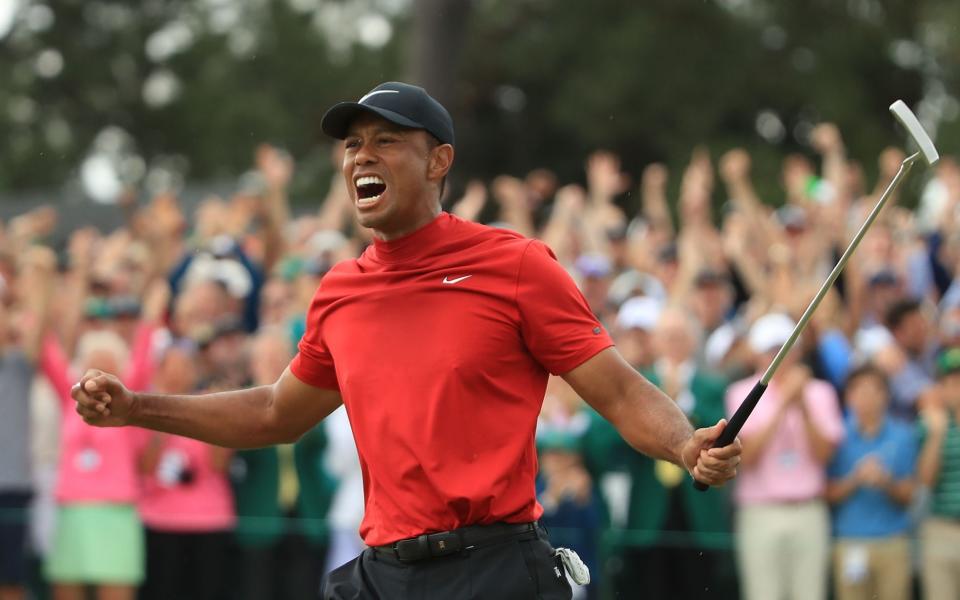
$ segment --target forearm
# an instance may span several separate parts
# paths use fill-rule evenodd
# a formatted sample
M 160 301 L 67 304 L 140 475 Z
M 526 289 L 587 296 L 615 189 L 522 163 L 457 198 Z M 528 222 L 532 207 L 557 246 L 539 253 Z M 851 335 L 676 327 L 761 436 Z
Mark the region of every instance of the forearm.
M 859 485 L 854 476 L 849 476 L 842 479 L 829 481 L 826 490 L 826 497 L 829 503 L 833 504 L 837 504 L 844 501 L 858 489 Z
M 829 462 L 833 455 L 835 447 L 834 443 L 824 436 L 805 407 L 802 410 L 804 418 L 804 423 L 806 435 L 815 460 L 821 464 L 825 464 Z
M 636 450 L 653 458 L 664 459 L 686 468 L 681 459 L 681 450 L 684 444 L 693 434 L 693 428 L 689 421 L 673 400 L 658 388 L 639 375 L 619 401 L 614 404 L 611 414 L 605 416 L 614 426 L 626 442 Z
M 135 394 L 134 408 L 130 418 L 130 424 L 157 431 L 193 438 L 213 445 L 230 448 L 254 448 L 294 441 L 300 433 L 282 425 L 277 418 L 274 409 L 273 386 L 262 386 L 253 388 L 201 395 L 179 395 Z
M 903 479 L 905 480 L 892 481 L 883 488 L 885 493 L 893 500 L 897 503 L 903 506 L 907 506 L 911 504 L 913 498 L 914 486 L 914 482 L 910 479 Z
M 265 246 L 264 270 L 269 271 L 285 250 L 285 240 L 283 234 L 283 226 L 289 222 L 290 216 L 289 204 L 285 187 L 275 187 L 268 192 L 266 200 L 267 204 L 264 216 L 264 228 L 263 235 Z
M 61 338 L 63 346 L 68 354 L 72 354 L 79 336 L 80 324 L 84 317 L 89 291 L 89 283 L 90 273 L 88 268 L 82 267 L 71 274 L 67 292 L 73 300 L 68 305 L 61 329 Z
M 515 231 L 527 237 L 534 237 L 535 231 L 532 218 L 528 210 L 523 206 L 503 206 L 500 212 L 500 218 L 514 228 Z
M 673 222 L 669 210 L 666 195 L 664 189 L 660 187 L 652 188 L 645 187 L 642 192 L 642 207 L 643 215 L 651 227 L 659 231 L 663 231 L 669 234 L 673 235 Z
M 941 465 L 941 460 L 943 436 L 939 434 L 931 432 L 930 436 L 924 445 L 919 459 L 917 469 L 919 482 L 923 485 L 929 487 L 933 487 L 936 483 L 938 478 Z

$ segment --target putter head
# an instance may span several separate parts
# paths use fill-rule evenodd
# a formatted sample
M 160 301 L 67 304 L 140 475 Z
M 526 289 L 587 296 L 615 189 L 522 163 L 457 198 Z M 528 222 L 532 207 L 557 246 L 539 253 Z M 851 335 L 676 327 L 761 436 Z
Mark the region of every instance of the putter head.
M 906 129 L 919 148 L 924 158 L 928 165 L 932 165 L 938 161 L 939 155 L 931 139 L 921 125 L 917 118 L 907 105 L 901 100 L 897 100 L 888 108 L 897 119 Z

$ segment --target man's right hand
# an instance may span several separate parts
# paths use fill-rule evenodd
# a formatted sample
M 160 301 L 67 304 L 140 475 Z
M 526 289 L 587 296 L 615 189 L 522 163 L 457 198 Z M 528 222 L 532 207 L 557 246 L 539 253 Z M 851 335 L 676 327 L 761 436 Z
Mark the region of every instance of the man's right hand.
M 135 397 L 120 381 L 116 376 L 96 369 L 91 369 L 86 372 L 80 380 L 71 388 L 71 394 L 77 404 L 75 408 L 87 424 L 103 427 L 123 426 L 128 424 L 135 408 Z

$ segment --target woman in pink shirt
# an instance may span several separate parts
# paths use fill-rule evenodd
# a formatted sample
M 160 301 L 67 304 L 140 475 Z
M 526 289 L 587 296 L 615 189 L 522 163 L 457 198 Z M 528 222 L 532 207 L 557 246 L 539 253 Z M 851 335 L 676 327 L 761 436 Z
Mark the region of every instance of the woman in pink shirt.
M 225 574 L 225 559 L 235 519 L 233 499 L 226 473 L 231 451 L 188 438 L 150 432 L 141 464 L 144 478 L 143 492 L 139 504 L 140 513 L 147 532 L 147 578 L 141 593 L 141 600 L 165 600 L 176 598 L 212 599 L 221 597 Z M 160 393 L 186 394 L 197 390 L 196 351 L 188 343 L 175 343 L 166 349 L 159 363 L 153 388 Z
M 71 383 L 88 368 L 105 370 L 120 369 L 127 384 L 136 389 L 145 389 L 152 375 L 151 344 L 154 325 L 143 321 L 135 331 L 133 344 L 130 348 L 118 334 L 108 329 L 95 329 L 83 334 L 78 344 L 76 369 L 72 368 L 59 342 L 48 336 L 40 357 L 41 369 L 62 400 L 61 447 L 55 496 L 58 504 L 57 527 L 52 550 L 45 565 L 46 576 L 54 585 L 54 597 L 58 600 L 83 599 L 84 585 L 96 586 L 99 599 L 133 599 L 137 585 L 143 580 L 143 533 L 135 507 L 139 492 L 137 460 L 144 431 L 137 429 L 104 429 L 87 426 L 76 412 L 70 393 Z

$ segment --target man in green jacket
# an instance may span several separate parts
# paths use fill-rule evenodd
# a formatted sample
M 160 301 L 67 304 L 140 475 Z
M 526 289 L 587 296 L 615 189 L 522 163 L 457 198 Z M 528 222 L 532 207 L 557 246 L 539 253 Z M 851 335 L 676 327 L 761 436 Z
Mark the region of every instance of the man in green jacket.
M 694 489 L 689 474 L 669 463 L 634 453 L 627 453 L 627 467 L 631 477 L 630 501 L 624 538 L 623 571 L 617 579 L 620 591 L 644 589 L 646 599 L 668 598 L 672 599 L 701 598 L 707 591 L 714 597 L 732 597 L 733 566 L 730 560 L 730 505 L 727 491 L 717 487 L 700 493 Z M 641 370 L 642 374 L 677 402 L 695 428 L 724 417 L 724 396 L 727 384 L 724 378 L 706 371 L 695 363 L 695 354 L 703 335 L 693 316 L 678 308 L 667 308 L 660 315 L 653 338 L 657 359 L 649 369 Z

